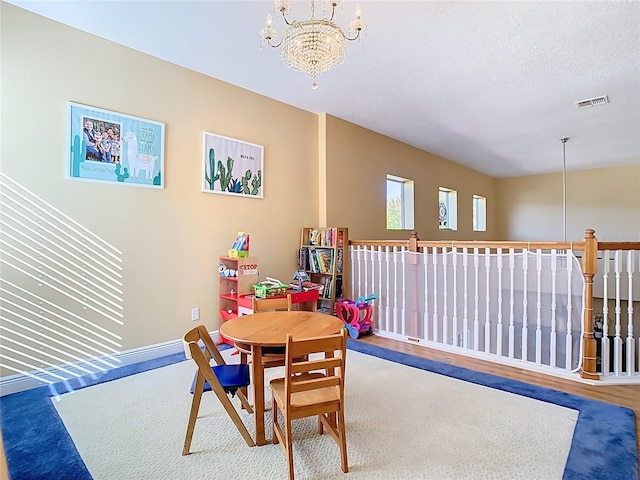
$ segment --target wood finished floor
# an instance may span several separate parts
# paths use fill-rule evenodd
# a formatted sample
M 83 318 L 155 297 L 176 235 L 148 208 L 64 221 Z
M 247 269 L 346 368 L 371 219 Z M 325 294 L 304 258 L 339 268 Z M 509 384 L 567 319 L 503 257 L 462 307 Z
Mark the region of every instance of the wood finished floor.
M 449 353 L 422 346 L 411 344 L 375 335 L 371 336 L 361 337 L 360 341 L 393 350 L 474 370 L 524 382 L 568 393 L 630 408 L 635 411 L 637 439 L 640 439 L 640 385 L 609 385 L 594 386 L 513 367 L 498 364 L 482 360 Z M 640 441 L 639 442 L 639 459 L 640 457 Z

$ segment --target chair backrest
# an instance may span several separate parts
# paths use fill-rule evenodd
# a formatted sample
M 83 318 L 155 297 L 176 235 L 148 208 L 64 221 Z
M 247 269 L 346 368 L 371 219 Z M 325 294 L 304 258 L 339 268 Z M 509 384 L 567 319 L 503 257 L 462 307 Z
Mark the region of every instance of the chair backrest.
M 340 403 L 343 404 L 344 396 L 344 383 L 346 356 L 347 334 L 346 329 L 341 329 L 340 333 L 333 335 L 298 340 L 294 340 L 290 334 L 287 336 L 285 374 L 285 393 L 287 409 L 291 402 L 291 395 L 295 393 L 316 391 L 338 386 Z M 311 373 L 321 370 L 324 376 L 315 375 Z M 313 354 L 323 354 L 321 356 Z
M 212 357 L 217 365 L 225 365 L 226 363 L 215 344 L 209 333 L 204 325 L 198 325 L 190 330 L 184 335 L 183 340 L 192 358 L 203 372 L 211 372 L 210 361 Z M 200 347 L 200 341 L 204 346 L 204 352 Z
M 266 311 L 286 310 L 290 311 L 293 310 L 292 305 L 291 295 L 289 293 L 286 297 L 266 298 L 258 298 L 254 296 L 252 302 L 253 311 L 254 313 Z

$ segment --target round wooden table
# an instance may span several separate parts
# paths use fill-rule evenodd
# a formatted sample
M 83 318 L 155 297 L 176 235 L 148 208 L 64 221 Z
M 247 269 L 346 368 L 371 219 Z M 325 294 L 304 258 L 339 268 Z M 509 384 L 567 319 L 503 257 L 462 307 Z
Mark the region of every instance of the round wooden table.
M 265 445 L 264 406 L 264 369 L 262 359 L 262 347 L 285 347 L 287 335 L 291 334 L 294 339 L 299 339 L 330 335 L 340 332 L 343 327 L 343 322 L 336 317 L 322 313 L 303 311 L 276 311 L 244 315 L 224 322 L 220 327 L 220 333 L 226 338 L 232 340 L 243 347 L 250 346 L 253 359 L 251 366 L 254 386 L 254 407 L 256 427 L 256 445 Z

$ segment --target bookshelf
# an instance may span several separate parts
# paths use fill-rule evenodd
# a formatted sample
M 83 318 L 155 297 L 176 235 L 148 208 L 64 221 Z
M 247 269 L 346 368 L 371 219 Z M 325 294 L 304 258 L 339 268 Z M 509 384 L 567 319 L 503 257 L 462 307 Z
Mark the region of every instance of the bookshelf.
M 226 256 L 219 256 L 219 265 L 223 265 L 228 269 L 235 271 L 235 275 L 228 277 L 219 272 L 218 289 L 219 297 L 218 301 L 219 305 L 219 314 L 218 329 L 226 321 L 238 316 L 238 305 L 239 297 L 253 292 L 253 286 L 258 280 L 258 261 L 257 257 L 244 257 L 234 258 Z M 233 342 L 227 340 L 220 335 L 220 341 L 226 343 L 233 345 Z
M 312 227 L 306 227 L 302 229 L 298 261 L 299 269 L 306 271 L 310 277 L 312 282 L 324 286 L 319 293 L 318 306 L 318 311 L 335 314 L 335 301 L 349 291 L 348 286 L 348 228 L 344 227 L 316 228 Z

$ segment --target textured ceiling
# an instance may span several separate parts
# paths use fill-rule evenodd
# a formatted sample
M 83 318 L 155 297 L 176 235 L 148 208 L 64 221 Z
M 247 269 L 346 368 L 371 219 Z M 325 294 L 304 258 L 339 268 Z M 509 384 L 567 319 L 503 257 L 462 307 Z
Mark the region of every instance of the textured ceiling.
M 8 1 L 12 4 L 160 58 L 312 112 L 325 112 L 498 178 L 563 171 L 562 137 L 571 137 L 566 146 L 566 169 L 571 170 L 640 163 L 640 1 L 361 1 L 363 18 L 368 24 L 368 37 L 348 44 L 346 63 L 321 76 L 318 90 L 311 90 L 311 79 L 284 67 L 275 48 L 259 48 L 258 33 L 273 5 L 266 1 Z M 607 94 L 610 104 L 578 110 L 574 102 Z M 353 16 L 355 2 L 346 2 L 336 21 L 345 28 Z M 310 1 L 293 1 L 293 18 L 308 18 Z M 284 24 L 276 22 L 275 27 L 282 34 Z M 316 8 L 322 13 L 322 1 Z

